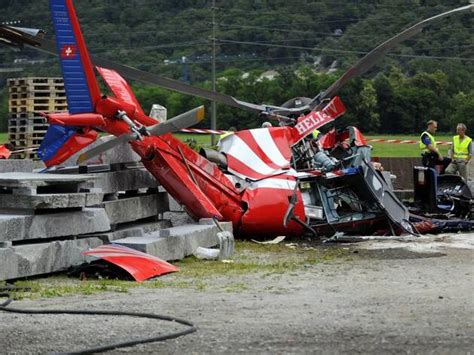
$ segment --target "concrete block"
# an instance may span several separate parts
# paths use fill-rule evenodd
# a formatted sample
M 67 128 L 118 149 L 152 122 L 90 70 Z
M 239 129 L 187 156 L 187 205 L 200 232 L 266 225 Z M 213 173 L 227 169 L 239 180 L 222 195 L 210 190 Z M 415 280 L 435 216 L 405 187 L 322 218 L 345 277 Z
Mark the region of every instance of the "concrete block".
M 93 174 L 98 178 L 93 183 L 93 187 L 102 189 L 103 194 L 108 194 L 115 193 L 119 191 L 130 191 L 147 188 L 157 188 L 159 185 L 158 181 L 145 169 L 141 168 L 142 169 L 132 169 L 120 171 Z
M 217 234 L 220 230 L 215 225 L 199 224 L 194 224 L 164 229 L 159 231 L 142 237 L 127 238 L 116 240 L 114 243 L 126 246 L 158 257 L 167 260 L 178 260 L 193 254 L 198 247 L 203 247 L 208 248 L 218 245 L 219 241 Z M 229 222 L 220 222 L 223 229 L 232 232 L 232 224 Z
M 141 237 L 147 233 L 152 233 L 164 228 L 170 227 L 170 222 L 162 219 L 162 221 L 142 224 L 108 233 L 100 233 L 71 240 L 54 241 L 47 243 L 38 243 L 27 245 L 12 246 L 12 242 L 6 242 L 0 243 L 0 281 L 61 271 L 65 270 L 72 266 L 80 265 L 88 260 L 80 252 L 105 244 L 108 244 L 118 239 Z
M 77 174 L 73 175 L 57 174 L 29 173 L 20 172 L 16 173 L 0 173 L 0 187 L 9 188 L 13 189 L 13 194 L 27 194 L 32 195 L 37 193 L 40 188 L 44 191 L 52 192 L 47 189 L 55 189 L 59 192 L 80 192 L 81 189 L 86 187 L 90 181 L 91 181 L 97 178 L 93 175 L 83 175 Z
M 184 212 L 184 210 L 183 206 L 178 203 L 170 194 L 169 196 L 169 211 L 174 212 Z
M 85 257 L 80 253 L 86 250 L 102 245 L 103 243 L 101 239 L 92 237 L 91 238 L 71 240 L 15 246 L 7 248 L 0 248 L 0 280 L 6 280 L 37 275 L 65 270 L 72 266 L 79 265 L 86 261 Z
M 157 104 L 153 104 L 150 112 L 149 117 L 156 119 L 159 122 L 163 122 L 167 120 L 167 108 L 161 105 Z
M 33 172 L 33 162 L 32 160 L 20 159 L 12 159 L 6 160 L 0 159 L 0 173 L 17 172 Z
M 134 197 L 124 198 L 112 201 L 104 202 L 103 205 L 111 224 L 115 224 L 131 222 L 151 217 L 156 217 L 170 208 L 168 206 L 167 193 L 156 193 L 158 194 L 145 195 L 141 195 Z
M 169 228 L 172 226 L 169 220 L 161 220 L 156 222 L 141 223 L 137 224 L 131 226 L 123 227 L 112 232 L 100 233 L 96 233 L 89 236 L 82 236 L 85 237 L 95 237 L 99 238 L 106 244 L 111 243 L 119 239 L 141 237 L 153 233 L 162 229 Z
M 94 157 L 86 162 L 87 165 L 103 164 L 107 164 L 111 165 L 116 164 L 134 162 L 138 162 L 142 160 L 139 155 L 135 153 L 129 144 L 123 144 L 118 146 L 117 146 L 112 149 L 102 153 L 98 156 Z M 96 141 L 77 153 L 73 155 L 68 159 L 60 165 L 63 166 L 73 166 L 77 165 L 77 160 L 79 155 L 93 148 L 110 140 L 116 138 L 113 136 L 105 136 L 96 140 Z
M 195 220 L 185 212 L 166 212 L 163 214 L 163 218 L 171 221 L 171 224 L 174 228 L 174 226 L 178 226 L 195 223 Z
M 39 239 L 72 236 L 108 231 L 110 230 L 110 224 L 106 213 L 103 208 L 85 208 L 81 211 L 65 212 L 58 213 L 34 215 L 22 214 L 0 214 L 0 242 L 7 241 L 15 241 Z
M 157 231 L 172 227 L 171 223 L 170 221 L 166 219 L 162 219 L 162 220 L 155 222 L 144 223 L 140 223 L 138 226 L 142 229 L 144 235 L 153 233 Z
M 81 193 L 59 194 L 20 195 L 8 194 L 0 194 L 0 209 L 23 209 L 32 210 L 43 209 L 78 208 L 96 206 L 102 203 L 104 193 L 93 192 L 95 193 Z

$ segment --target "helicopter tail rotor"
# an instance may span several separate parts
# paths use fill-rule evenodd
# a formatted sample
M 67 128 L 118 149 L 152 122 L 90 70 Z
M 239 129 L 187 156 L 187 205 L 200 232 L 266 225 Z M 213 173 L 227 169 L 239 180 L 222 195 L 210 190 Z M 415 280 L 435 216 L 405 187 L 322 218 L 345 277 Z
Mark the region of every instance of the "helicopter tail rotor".
M 200 106 L 191 110 L 174 117 L 171 119 L 161 123 L 148 127 L 141 127 L 139 128 L 131 127 L 132 133 L 122 135 L 89 150 L 79 156 L 77 163 L 80 164 L 121 144 L 127 143 L 135 140 L 139 140 L 143 139 L 143 136 L 159 136 L 164 134 L 176 132 L 181 129 L 189 127 L 203 120 L 204 118 L 204 106 Z

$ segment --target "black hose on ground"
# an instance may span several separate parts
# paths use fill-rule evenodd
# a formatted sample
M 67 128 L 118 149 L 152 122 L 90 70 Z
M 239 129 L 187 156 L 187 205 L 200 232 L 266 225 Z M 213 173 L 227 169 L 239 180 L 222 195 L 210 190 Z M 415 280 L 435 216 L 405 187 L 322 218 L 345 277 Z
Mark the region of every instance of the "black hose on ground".
M 152 337 L 139 339 L 118 343 L 66 353 L 63 354 L 92 354 L 135 345 L 168 340 L 196 332 L 197 330 L 193 323 L 185 320 L 169 316 L 153 314 L 151 313 L 140 313 L 113 311 L 99 311 L 77 310 L 31 310 L 10 308 L 6 307 L 13 301 L 9 293 L 5 292 L 0 293 L 0 298 L 7 298 L 7 300 L 0 304 L 0 311 L 25 314 L 62 314 L 85 315 L 97 315 L 120 316 L 125 316 L 161 320 L 179 323 L 188 327 L 188 329 L 178 332 Z

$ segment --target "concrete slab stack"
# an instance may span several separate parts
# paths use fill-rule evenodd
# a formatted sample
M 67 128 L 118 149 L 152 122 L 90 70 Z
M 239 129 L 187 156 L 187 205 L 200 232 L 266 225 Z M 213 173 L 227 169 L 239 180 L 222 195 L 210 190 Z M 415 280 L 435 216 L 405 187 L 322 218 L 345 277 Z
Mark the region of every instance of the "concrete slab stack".
M 64 270 L 87 261 L 81 252 L 100 245 L 115 242 L 149 252 L 166 260 L 176 260 L 193 253 L 198 246 L 209 247 L 215 245 L 219 242 L 216 236 L 219 230 L 212 221 L 203 221 L 199 224 L 194 223 L 180 227 L 173 227 L 170 220 L 163 218 L 164 214 L 170 214 L 168 194 L 158 186 L 157 181 L 141 166 L 118 171 L 106 171 L 94 172 L 91 167 L 86 174 L 58 174 L 32 173 L 28 167 L 22 166 L 18 170 L 28 170 L 23 172 L 0 173 L 0 280 L 21 278 Z M 223 229 L 231 230 L 231 223 L 222 223 Z
M 32 148 L 38 148 L 48 128 L 48 124 L 45 118 L 40 115 L 40 113 L 56 112 L 62 112 L 67 111 L 67 104 L 64 86 L 63 79 L 59 77 L 50 78 L 38 77 L 23 78 L 9 79 L 7 83 L 9 90 L 9 120 L 8 122 L 9 142 L 15 145 L 16 150 Z M 16 157 L 27 158 L 36 158 L 36 153 L 31 151 L 20 153 Z

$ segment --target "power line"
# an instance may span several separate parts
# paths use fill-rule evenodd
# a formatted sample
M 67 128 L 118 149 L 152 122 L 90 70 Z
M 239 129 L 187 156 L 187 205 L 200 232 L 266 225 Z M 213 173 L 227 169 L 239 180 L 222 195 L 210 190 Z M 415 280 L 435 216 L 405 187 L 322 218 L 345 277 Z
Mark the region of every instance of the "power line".
M 85 38 L 93 38 L 97 37 L 104 38 L 102 37 L 122 36 L 126 33 L 128 35 L 132 34 L 135 35 L 139 35 L 154 34 L 158 35 L 165 34 L 169 34 L 184 33 L 193 34 L 197 32 L 201 32 L 210 31 L 210 27 L 193 27 L 191 33 L 189 29 L 182 30 L 170 31 L 155 30 L 151 31 L 137 31 L 129 30 L 112 32 L 104 33 L 99 33 L 85 34 Z
M 405 4 L 384 5 L 380 4 L 368 3 L 365 4 L 358 1 L 357 6 L 359 8 L 363 6 L 371 7 L 375 9 L 386 8 L 397 8 L 397 9 L 405 7 L 410 9 L 417 8 L 419 9 L 424 8 L 431 8 L 435 6 L 428 6 L 412 4 L 403 5 Z M 350 4 L 346 1 L 337 2 L 332 0 L 326 2 L 316 1 L 312 1 L 312 5 L 317 4 L 335 6 L 346 5 Z M 230 9 L 221 7 L 217 7 L 218 10 L 227 11 L 225 12 L 231 11 L 248 12 L 248 10 L 234 9 Z M 253 9 L 251 10 L 257 12 L 260 14 L 271 14 L 275 11 L 260 11 L 260 9 Z
M 368 54 L 368 52 L 347 50 L 341 50 L 328 48 L 314 47 L 293 46 L 254 42 L 242 41 L 224 40 L 220 39 L 219 42 L 225 43 L 238 44 L 261 46 L 281 48 L 292 49 L 299 49 L 313 51 L 326 51 L 326 52 L 358 54 L 363 55 Z M 389 56 L 404 57 L 420 58 L 441 59 L 461 60 L 466 61 L 474 61 L 474 58 L 450 57 L 432 56 L 428 56 L 396 54 L 388 54 Z
M 194 46 L 202 44 L 207 44 L 210 42 L 206 40 L 200 41 L 195 41 L 176 43 L 159 45 L 149 46 L 132 46 L 116 48 L 115 50 L 118 51 L 130 52 L 131 51 L 137 51 L 137 49 L 144 50 L 156 49 L 173 48 L 183 47 L 190 46 Z M 98 53 L 108 52 L 112 53 L 113 49 L 101 46 L 92 47 L 88 47 L 91 52 Z
M 216 32 L 217 28 L 216 15 L 216 1 L 212 0 L 212 91 L 216 93 L 216 57 L 217 49 L 216 47 L 217 43 Z M 217 126 L 217 105 L 215 101 L 212 101 L 211 106 L 211 129 L 215 130 Z M 217 144 L 216 135 L 212 134 L 211 137 L 211 141 L 212 145 Z
M 308 32 L 314 33 L 314 34 L 318 34 L 320 33 L 314 32 L 312 32 L 310 29 L 306 30 L 291 30 L 279 28 L 261 26 L 243 25 L 236 25 L 223 23 L 219 23 L 219 26 L 223 27 L 234 28 L 258 29 L 268 30 L 282 32 L 293 33 L 297 33 L 308 34 Z M 325 34 L 326 33 L 322 33 L 320 34 Z
M 318 43 L 322 41 L 321 39 L 313 39 L 301 38 L 299 39 L 287 39 L 267 41 L 252 41 L 252 43 L 270 44 L 279 43 L 293 42 L 306 41 L 304 42 L 318 41 Z M 436 46 L 419 48 L 421 50 L 438 50 L 458 48 L 469 48 L 474 47 L 474 43 L 473 45 L 471 41 L 470 43 L 465 45 L 461 44 L 450 46 L 444 46 L 440 47 Z M 338 48 L 324 47 L 326 48 L 318 47 L 319 49 L 324 50 L 328 50 L 332 49 L 336 50 Z M 366 53 L 367 49 L 362 49 L 360 50 L 351 50 L 355 52 Z M 307 49 L 311 47 L 305 47 L 301 46 L 301 49 Z M 420 42 L 423 40 L 418 40 L 414 42 Z M 369 50 L 373 49 L 372 46 Z M 227 39 L 222 39 L 223 41 Z M 315 46 L 311 48 L 316 48 Z
M 238 58 L 234 59 L 230 58 L 220 60 L 216 58 L 216 63 L 227 63 L 240 62 L 263 61 L 271 61 L 287 59 L 294 59 L 301 58 L 301 56 L 297 55 L 299 56 L 295 56 L 273 57 L 267 57 L 245 58 Z M 208 60 L 190 61 L 189 64 L 208 64 L 212 62 L 212 59 Z M 171 63 L 168 65 L 181 65 L 181 63 Z M 146 62 L 144 63 L 139 63 L 142 64 L 155 64 L 157 63 Z
M 314 34 L 318 34 L 330 36 L 338 36 L 343 40 L 349 38 L 356 38 L 373 37 L 373 35 L 352 35 L 348 34 L 338 35 L 328 32 L 321 32 L 301 31 L 297 31 L 280 29 L 282 31 L 290 33 L 295 32 L 295 33 Z M 183 43 L 183 42 L 176 44 L 173 43 L 169 44 L 165 44 L 157 46 L 149 46 L 145 48 L 147 49 L 170 48 L 175 47 L 181 47 L 189 44 L 200 43 L 204 42 L 193 42 L 189 41 Z M 229 25 L 220 23 L 220 26 L 230 27 L 245 28 L 257 29 L 270 30 L 280 30 L 276 28 L 260 26 L 236 25 Z M 316 39 L 299 38 L 301 39 L 296 39 L 276 40 L 272 41 L 262 42 L 260 43 L 276 43 L 280 42 L 301 41 L 305 41 L 318 40 Z M 426 41 L 421 39 L 412 39 L 409 41 L 413 42 Z M 136 46 L 120 47 L 123 48 L 140 48 L 143 46 Z M 208 31 L 211 29 L 198 29 L 195 31 L 192 32 Z M 138 33 L 157 33 L 154 31 L 146 31 L 144 32 L 135 32 Z M 102 47 L 98 46 L 91 48 L 104 48 Z M 115 34 L 123 34 L 122 32 L 118 32 Z M 455 48 L 460 46 L 454 46 L 450 48 Z M 127 33 L 134 33 L 133 31 Z M 253 41 L 257 43 L 259 41 Z
M 364 35 L 358 34 L 352 34 L 354 35 L 344 33 L 342 34 L 337 34 L 333 32 L 315 32 L 309 29 L 307 30 L 290 30 L 278 28 L 262 26 L 246 25 L 237 25 L 221 23 L 218 25 L 222 27 L 235 28 L 260 29 L 264 30 L 279 31 L 289 33 L 315 34 L 343 38 L 372 38 L 375 36 L 372 34 L 368 34 Z M 415 41 L 416 42 L 421 40 L 412 39 L 411 41 Z
M 318 39 L 312 38 L 299 38 L 297 39 L 283 39 L 279 40 L 263 41 L 253 41 L 251 42 L 258 43 L 267 44 L 293 42 L 302 42 L 300 41 L 308 42 L 315 41 L 319 42 L 324 41 L 324 39 L 316 38 Z M 445 46 L 439 47 L 435 46 L 431 47 L 425 47 L 421 48 L 424 50 L 429 49 L 442 49 L 463 48 L 469 48 L 474 46 L 473 42 L 472 41 L 468 43 L 470 44 L 459 44 L 451 46 Z M 424 40 L 422 40 L 417 40 L 413 42 L 420 42 Z

